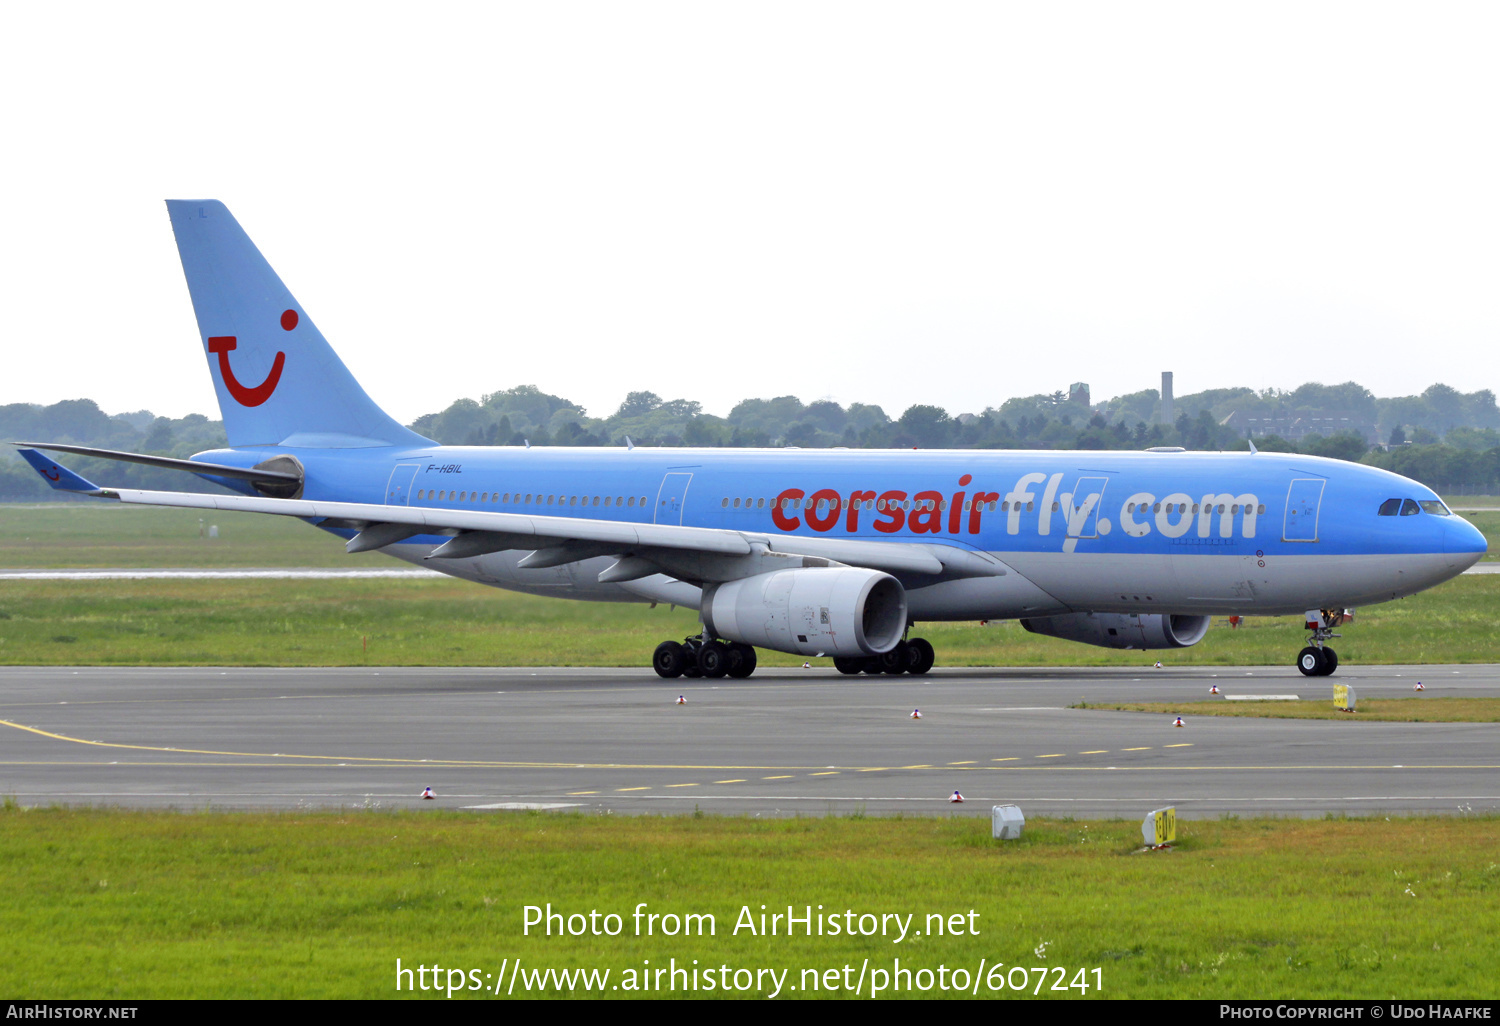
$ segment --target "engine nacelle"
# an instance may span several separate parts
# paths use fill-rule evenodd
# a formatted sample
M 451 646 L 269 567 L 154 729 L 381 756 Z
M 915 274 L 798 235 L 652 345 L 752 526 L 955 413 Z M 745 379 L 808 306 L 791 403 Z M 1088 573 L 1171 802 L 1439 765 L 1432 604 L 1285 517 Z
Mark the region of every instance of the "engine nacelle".
M 1030 632 L 1103 647 L 1119 649 L 1154 649 L 1189 647 L 1201 641 L 1209 629 L 1211 617 L 1194 615 L 1093 613 L 1084 612 L 1052 617 L 1020 619 L 1021 625 Z
M 733 641 L 794 654 L 851 657 L 877 655 L 890 651 L 901 639 L 907 625 L 907 605 L 905 591 L 896 579 L 880 571 L 850 567 L 784 569 L 707 587 L 700 610 L 705 625 L 711 634 Z

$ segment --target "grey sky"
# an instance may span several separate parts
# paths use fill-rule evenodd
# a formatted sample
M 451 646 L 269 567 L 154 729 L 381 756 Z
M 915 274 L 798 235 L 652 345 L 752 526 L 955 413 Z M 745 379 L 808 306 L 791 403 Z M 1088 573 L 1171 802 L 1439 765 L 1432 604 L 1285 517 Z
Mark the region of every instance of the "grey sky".
M 0 255 L 0 403 L 94 397 L 108 410 L 217 413 L 162 198 L 212 196 L 227 203 L 373 397 L 404 421 L 465 396 L 531 382 L 607 415 L 634 388 L 699 400 L 719 414 L 740 398 L 783 394 L 879 403 L 894 415 L 915 401 L 966 411 L 1085 379 L 1099 397 L 1156 386 L 1161 369 L 1177 371 L 1177 391 L 1356 379 L 1381 394 L 1410 394 L 1433 382 L 1498 389 L 1497 10 L 1486 4 L 447 4 L 259 4 L 8 5 L 0 25 L 5 230 Z

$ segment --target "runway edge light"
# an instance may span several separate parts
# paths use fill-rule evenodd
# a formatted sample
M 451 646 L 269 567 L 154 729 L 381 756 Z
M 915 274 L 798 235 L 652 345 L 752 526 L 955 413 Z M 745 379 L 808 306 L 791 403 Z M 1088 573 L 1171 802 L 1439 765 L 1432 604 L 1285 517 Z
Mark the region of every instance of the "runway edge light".
M 1176 841 L 1176 818 L 1175 807 L 1168 806 L 1148 813 L 1142 821 L 1142 835 L 1146 846 L 1150 848 L 1160 848 Z
M 1356 692 L 1352 686 L 1341 684 L 1333 686 L 1333 702 L 1336 709 L 1346 712 L 1354 712 L 1356 704 Z
M 922 715 L 920 712 L 919 708 L 914 708 L 910 716 L 911 719 L 921 719 Z
M 948 799 L 950 803 L 961 803 L 965 801 L 964 798 L 958 790 L 955 790 L 950 798 Z
M 425 800 L 432 799 L 436 799 L 431 786 L 424 787 L 420 797 Z
M 1017 840 L 1021 838 L 1025 820 L 1021 809 L 1015 805 L 992 806 L 992 838 L 999 840 Z

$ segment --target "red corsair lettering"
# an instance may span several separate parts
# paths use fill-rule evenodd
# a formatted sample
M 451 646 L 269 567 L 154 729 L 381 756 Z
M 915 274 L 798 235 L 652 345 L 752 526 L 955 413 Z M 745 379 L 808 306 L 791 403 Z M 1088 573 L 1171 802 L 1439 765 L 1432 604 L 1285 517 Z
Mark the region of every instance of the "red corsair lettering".
M 968 491 L 960 490 L 946 498 L 937 490 L 919 491 L 909 499 L 906 491 L 892 490 L 877 494 L 875 490 L 852 490 L 845 499 L 833 488 L 818 489 L 809 496 L 802 488 L 788 488 L 772 501 L 771 518 L 780 531 L 797 531 L 804 521 L 813 531 L 828 532 L 837 527 L 842 513 L 847 511 L 843 530 L 852 534 L 860 531 L 860 511 L 873 511 L 876 515 L 870 526 L 885 535 L 902 532 L 942 534 L 980 533 L 982 514 L 987 506 L 992 510 L 1001 498 L 998 492 L 976 491 L 970 500 Z M 957 480 L 961 490 L 971 484 L 973 476 L 965 473 Z
M 240 383 L 235 376 L 227 354 L 237 348 L 237 336 L 217 336 L 207 338 L 208 352 L 218 354 L 221 378 L 233 398 L 241 405 L 247 407 L 256 407 L 268 400 L 277 387 L 285 362 L 285 353 L 278 350 L 269 373 L 260 386 L 248 387 Z M 298 325 L 299 317 L 295 310 L 287 309 L 280 317 L 281 328 L 290 332 Z

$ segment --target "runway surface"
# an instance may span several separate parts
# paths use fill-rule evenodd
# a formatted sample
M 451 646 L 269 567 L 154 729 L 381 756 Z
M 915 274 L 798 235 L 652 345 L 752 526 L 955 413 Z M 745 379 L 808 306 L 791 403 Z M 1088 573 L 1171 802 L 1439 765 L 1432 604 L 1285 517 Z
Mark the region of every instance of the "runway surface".
M 1331 679 L 1306 679 L 1291 668 L 1149 669 L 936 669 L 929 677 L 844 677 L 830 670 L 761 670 L 750 681 L 661 681 L 648 670 L 494 669 L 202 669 L 0 668 L 0 792 L 23 803 L 137 807 L 570 809 L 662 814 L 704 811 L 764 815 L 878 813 L 986 815 L 993 804 L 1018 803 L 1030 814 L 1136 818 L 1159 805 L 1176 804 L 1180 815 L 1450 812 L 1500 810 L 1500 724 L 1431 724 L 1192 717 L 1178 730 L 1167 716 L 1066 708 L 1082 700 L 1205 700 L 1212 684 L 1225 694 L 1331 695 Z M 1430 697 L 1500 695 L 1500 666 L 1342 667 L 1336 681 L 1355 685 L 1361 698 L 1410 695 L 1420 679 Z M 430 785 L 438 799 L 417 798 Z

